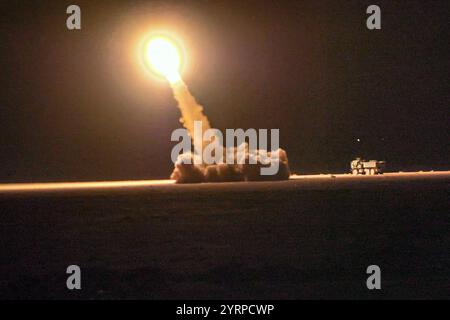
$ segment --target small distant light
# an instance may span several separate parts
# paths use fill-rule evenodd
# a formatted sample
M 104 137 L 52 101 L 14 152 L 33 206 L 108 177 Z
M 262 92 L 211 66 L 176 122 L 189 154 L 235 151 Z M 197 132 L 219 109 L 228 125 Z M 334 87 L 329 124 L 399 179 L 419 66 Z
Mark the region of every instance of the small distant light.
M 358 141 L 356 142 L 360 142 L 360 139 L 359 138 L 355 139 Z

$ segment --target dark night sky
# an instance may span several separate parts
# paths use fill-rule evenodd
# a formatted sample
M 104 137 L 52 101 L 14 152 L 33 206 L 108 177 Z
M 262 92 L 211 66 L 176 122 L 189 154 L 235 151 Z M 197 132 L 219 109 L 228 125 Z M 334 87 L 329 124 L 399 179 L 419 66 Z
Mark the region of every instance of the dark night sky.
M 390 170 L 449 169 L 449 14 L 448 1 L 317 1 L 106 1 L 2 1 L 0 5 L 0 82 L 0 181 L 53 181 L 167 178 L 172 170 L 170 133 L 179 125 L 179 112 L 168 86 L 148 78 L 130 53 L 140 32 L 159 26 L 174 30 L 183 40 L 189 59 L 184 78 L 215 128 L 280 128 L 280 144 L 288 153 L 292 170 L 298 173 L 343 172 L 348 170 L 350 160 L 358 155 L 387 161 Z M 382 30 L 370 31 L 365 28 L 366 7 L 377 3 L 382 9 Z M 66 6 L 75 3 L 82 9 L 82 31 L 66 30 Z

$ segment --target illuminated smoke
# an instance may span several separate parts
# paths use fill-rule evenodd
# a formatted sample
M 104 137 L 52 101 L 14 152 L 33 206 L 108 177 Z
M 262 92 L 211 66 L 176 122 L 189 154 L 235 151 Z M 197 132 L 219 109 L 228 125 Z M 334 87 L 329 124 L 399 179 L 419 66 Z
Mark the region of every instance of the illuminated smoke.
M 202 125 L 202 132 L 205 132 L 206 130 L 211 128 L 208 118 L 203 114 L 203 107 L 197 103 L 197 102 L 190 92 L 185 83 L 181 80 L 171 84 L 174 96 L 178 103 L 178 106 L 181 112 L 182 118 L 181 116 L 180 121 L 183 125 L 188 131 L 193 141 L 194 146 L 195 150 L 200 150 L 206 146 L 207 142 L 203 141 L 203 137 L 195 137 L 194 130 L 194 121 L 201 121 Z
M 220 163 L 211 165 L 203 164 L 194 164 L 193 159 L 199 156 L 193 153 L 186 153 L 179 156 L 170 178 L 179 183 L 218 182 L 237 181 L 287 180 L 290 174 L 288 163 L 287 155 L 285 151 L 280 149 L 269 152 L 265 150 L 259 150 L 249 153 L 247 144 L 245 144 L 245 164 L 232 164 Z M 183 81 L 179 80 L 171 84 L 174 94 L 176 100 L 182 116 L 180 121 L 188 131 L 194 146 L 194 151 L 203 150 L 210 141 L 204 141 L 202 136 L 196 136 L 194 129 L 194 121 L 201 121 L 203 132 L 211 128 L 208 118 L 204 115 L 202 106 L 198 104 Z M 261 167 L 269 167 L 276 164 L 279 169 L 275 175 L 261 175 Z M 256 160 L 256 164 L 249 164 L 249 156 Z M 236 154 L 239 147 L 230 151 Z M 186 164 L 186 159 L 190 159 L 190 164 Z M 224 147 L 224 156 L 228 150 Z M 262 160 L 269 159 L 269 163 Z
M 285 180 L 289 179 L 290 173 L 286 151 L 280 149 L 270 152 L 263 150 L 257 150 L 253 153 L 249 153 L 246 147 L 245 164 L 230 164 L 222 163 L 210 165 L 203 164 L 199 165 L 194 164 L 193 158 L 198 156 L 192 153 L 186 153 L 179 156 L 170 178 L 174 180 L 178 183 L 219 182 L 240 181 L 262 181 Z M 268 167 L 272 165 L 277 165 L 279 171 L 274 175 L 261 175 L 260 167 Z M 249 164 L 249 157 L 255 157 L 257 164 Z M 269 163 L 262 161 L 262 154 L 270 159 Z M 240 148 L 237 147 L 232 149 L 236 154 Z M 189 158 L 190 165 L 186 163 Z M 224 147 L 224 153 L 227 151 Z

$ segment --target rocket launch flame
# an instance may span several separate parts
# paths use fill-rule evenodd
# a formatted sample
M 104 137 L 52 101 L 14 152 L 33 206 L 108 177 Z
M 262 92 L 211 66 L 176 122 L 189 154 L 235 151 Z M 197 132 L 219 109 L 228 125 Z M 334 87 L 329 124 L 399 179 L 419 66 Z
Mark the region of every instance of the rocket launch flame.
M 151 71 L 163 76 L 172 84 L 181 81 L 180 72 L 181 62 L 182 58 L 179 50 L 176 44 L 169 38 L 161 36 L 156 36 L 149 39 L 145 46 L 145 62 Z
M 183 81 L 180 75 L 181 62 L 183 58 L 181 54 L 182 51 L 173 40 L 166 36 L 157 35 L 150 38 L 145 44 L 144 61 L 146 65 L 151 71 L 160 75 L 164 76 L 171 85 L 173 92 L 182 116 L 180 121 L 188 131 L 193 141 L 195 150 L 199 150 L 205 146 L 202 137 L 195 137 L 194 132 L 194 121 L 201 121 L 203 132 L 211 127 L 208 119 L 203 113 L 203 107 L 197 103 L 195 99 L 189 91 L 186 85 Z
M 180 121 L 188 131 L 193 143 L 195 152 L 200 153 L 210 143 L 215 140 L 204 141 L 202 136 L 196 136 L 195 123 L 200 121 L 202 125 L 201 132 L 205 132 L 211 128 L 209 120 L 203 112 L 203 108 L 192 95 L 181 77 L 180 73 L 182 58 L 181 51 L 174 41 L 165 36 L 156 36 L 149 39 L 145 45 L 144 58 L 144 62 L 148 69 L 157 74 L 164 76 L 170 84 L 182 116 Z M 264 164 L 260 161 L 259 152 L 266 153 L 265 150 L 256 150 L 257 164 L 241 164 L 227 165 L 223 163 L 219 163 L 210 165 L 202 164 L 185 164 L 182 160 L 184 156 L 192 157 L 195 155 L 180 155 L 173 172 L 170 178 L 180 182 L 202 182 L 225 181 L 254 180 L 279 180 L 288 179 L 290 174 L 288 164 L 287 156 L 284 150 L 279 149 L 271 153 L 276 156 L 271 159 L 279 164 L 280 169 L 276 175 L 263 177 L 259 173 L 259 168 Z M 231 151 L 236 153 L 237 149 Z M 226 152 L 225 147 L 222 151 Z M 215 135 L 213 139 L 218 138 Z

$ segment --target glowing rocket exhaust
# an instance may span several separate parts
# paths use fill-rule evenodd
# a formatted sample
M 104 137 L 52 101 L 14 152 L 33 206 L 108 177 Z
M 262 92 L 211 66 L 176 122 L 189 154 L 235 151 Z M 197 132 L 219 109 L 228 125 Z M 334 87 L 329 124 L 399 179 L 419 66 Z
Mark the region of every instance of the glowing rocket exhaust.
M 203 107 L 197 103 L 195 99 L 191 94 L 180 76 L 180 70 L 182 62 L 182 58 L 181 50 L 173 40 L 165 36 L 156 36 L 149 39 L 145 46 L 145 61 L 150 70 L 166 78 L 169 83 L 170 83 L 182 115 L 180 121 L 187 130 L 193 140 L 194 146 L 197 150 L 203 147 L 204 141 L 195 141 L 197 140 L 194 134 L 194 121 L 201 121 L 203 133 L 211 127 L 208 119 L 203 113 Z
M 175 43 L 166 37 L 156 36 L 149 39 L 145 46 L 145 61 L 148 66 L 150 66 L 151 70 L 164 77 L 172 84 L 181 81 L 180 73 L 181 61 L 181 54 Z

